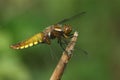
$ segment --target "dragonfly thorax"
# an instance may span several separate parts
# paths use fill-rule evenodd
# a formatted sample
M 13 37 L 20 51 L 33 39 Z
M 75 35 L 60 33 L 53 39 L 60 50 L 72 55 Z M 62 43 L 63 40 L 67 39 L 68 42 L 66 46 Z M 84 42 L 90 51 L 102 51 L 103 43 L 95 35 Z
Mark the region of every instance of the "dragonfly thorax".
M 58 39 L 62 37 L 65 37 L 70 35 L 72 31 L 72 29 L 70 25 L 62 25 L 64 26 L 57 24 L 56 25 L 52 25 L 51 27 L 46 28 L 46 30 L 44 32 L 46 35 L 47 36 L 51 39 L 58 38 Z

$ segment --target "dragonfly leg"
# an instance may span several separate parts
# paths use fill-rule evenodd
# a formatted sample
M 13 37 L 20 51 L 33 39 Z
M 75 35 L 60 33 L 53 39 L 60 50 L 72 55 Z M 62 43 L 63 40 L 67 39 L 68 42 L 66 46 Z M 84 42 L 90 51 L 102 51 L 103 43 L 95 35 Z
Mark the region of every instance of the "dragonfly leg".
M 73 34 L 66 35 L 64 34 L 61 36 L 65 38 L 65 39 L 69 39 L 73 37 Z
M 68 45 L 69 42 L 68 39 L 67 39 L 64 37 L 62 37 L 63 44 Z M 68 38 L 69 38 L 69 37 L 68 36 Z
M 64 42 L 63 44 L 60 38 L 58 41 L 58 42 L 60 45 L 60 46 L 63 50 L 64 51 L 65 51 L 65 47 L 63 46 Z
M 67 45 L 68 45 L 69 41 L 68 41 L 64 39 L 63 40 L 64 44 Z
M 64 51 L 67 45 L 68 45 L 69 41 L 67 41 L 67 40 L 63 38 L 63 39 L 60 40 L 60 43 L 61 47 L 65 48 L 64 49 Z
M 68 35 L 70 39 L 71 38 L 73 37 L 73 34 L 70 34 Z

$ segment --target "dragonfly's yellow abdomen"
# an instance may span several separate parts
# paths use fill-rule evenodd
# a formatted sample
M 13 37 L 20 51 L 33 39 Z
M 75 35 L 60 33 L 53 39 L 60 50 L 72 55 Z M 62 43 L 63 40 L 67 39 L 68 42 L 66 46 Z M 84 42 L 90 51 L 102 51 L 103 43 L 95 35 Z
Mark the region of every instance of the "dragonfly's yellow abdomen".
M 43 42 L 43 38 L 44 34 L 43 33 L 39 33 L 30 38 L 24 41 L 18 43 L 11 46 L 13 49 L 22 49 L 30 47 L 39 43 L 42 43 Z

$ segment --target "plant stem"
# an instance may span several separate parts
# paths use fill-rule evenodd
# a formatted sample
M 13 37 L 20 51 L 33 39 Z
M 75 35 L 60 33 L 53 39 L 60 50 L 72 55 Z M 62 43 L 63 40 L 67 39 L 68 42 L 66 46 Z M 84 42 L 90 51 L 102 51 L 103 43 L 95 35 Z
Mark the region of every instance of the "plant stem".
M 72 38 L 71 39 L 71 40 L 67 46 L 60 59 L 51 77 L 50 80 L 61 80 L 61 78 L 63 74 L 68 62 L 71 58 L 72 54 L 73 56 L 73 51 L 75 44 L 77 40 L 78 34 L 77 32 L 74 32 L 74 34 Z

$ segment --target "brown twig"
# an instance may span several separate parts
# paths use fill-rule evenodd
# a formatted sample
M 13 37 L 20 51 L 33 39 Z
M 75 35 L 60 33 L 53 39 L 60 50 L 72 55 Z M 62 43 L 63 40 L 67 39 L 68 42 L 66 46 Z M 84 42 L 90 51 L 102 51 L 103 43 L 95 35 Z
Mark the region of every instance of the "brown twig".
M 73 37 L 70 42 L 67 46 L 60 59 L 51 77 L 50 80 L 61 80 L 61 78 L 65 69 L 65 68 L 73 53 L 72 52 L 74 48 L 75 44 L 77 40 L 78 34 L 76 31 L 73 36 Z

